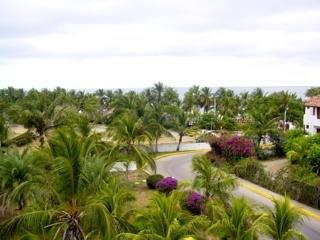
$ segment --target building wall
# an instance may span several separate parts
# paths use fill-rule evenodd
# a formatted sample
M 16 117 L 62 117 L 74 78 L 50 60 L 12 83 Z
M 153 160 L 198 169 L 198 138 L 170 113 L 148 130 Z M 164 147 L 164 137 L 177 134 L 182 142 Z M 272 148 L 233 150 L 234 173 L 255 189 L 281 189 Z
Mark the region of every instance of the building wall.
M 316 107 L 314 112 L 313 108 L 315 107 L 305 107 L 305 112 L 303 121 L 304 123 L 304 127 L 307 133 L 313 134 L 317 133 L 317 129 L 320 128 L 320 119 L 317 118 L 317 109 Z

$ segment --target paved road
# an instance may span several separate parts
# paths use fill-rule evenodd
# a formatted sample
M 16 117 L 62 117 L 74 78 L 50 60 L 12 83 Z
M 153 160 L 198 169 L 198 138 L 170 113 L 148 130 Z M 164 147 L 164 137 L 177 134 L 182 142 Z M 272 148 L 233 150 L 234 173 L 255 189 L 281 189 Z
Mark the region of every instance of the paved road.
M 166 176 L 172 176 L 179 180 L 191 180 L 195 177 L 191 169 L 191 162 L 193 155 L 198 153 L 186 153 L 186 154 L 164 157 L 157 161 L 157 172 Z M 238 196 L 243 196 L 251 201 L 268 207 L 272 207 L 272 201 L 266 196 L 270 195 L 274 197 L 281 197 L 281 196 L 261 187 L 243 180 L 241 180 L 238 188 L 233 193 Z M 302 231 L 310 240 L 320 240 L 320 211 L 314 209 L 298 203 L 294 201 L 292 202 L 307 211 L 313 213 L 315 217 L 314 218 L 306 217 L 304 223 L 296 227 Z M 255 191 L 256 188 L 260 191 Z

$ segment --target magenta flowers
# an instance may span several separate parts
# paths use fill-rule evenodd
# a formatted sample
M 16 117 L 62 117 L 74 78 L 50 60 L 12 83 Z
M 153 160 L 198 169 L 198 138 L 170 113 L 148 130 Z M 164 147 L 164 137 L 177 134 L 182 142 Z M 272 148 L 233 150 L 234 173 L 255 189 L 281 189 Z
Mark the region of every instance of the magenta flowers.
M 205 199 L 205 197 L 199 193 L 195 192 L 190 192 L 187 199 L 187 207 L 190 212 L 197 215 L 201 214 L 202 208 L 203 208 L 203 204 Z
M 161 180 L 156 184 L 156 188 L 161 192 L 163 192 L 168 193 L 177 188 L 177 185 L 178 183 L 176 179 L 172 177 L 166 177 Z
M 217 155 L 220 155 L 228 159 L 237 159 L 249 157 L 253 155 L 253 144 L 251 140 L 240 136 L 236 136 L 228 137 L 224 136 L 219 138 L 215 137 L 210 139 L 209 142 L 211 146 L 211 147 Z

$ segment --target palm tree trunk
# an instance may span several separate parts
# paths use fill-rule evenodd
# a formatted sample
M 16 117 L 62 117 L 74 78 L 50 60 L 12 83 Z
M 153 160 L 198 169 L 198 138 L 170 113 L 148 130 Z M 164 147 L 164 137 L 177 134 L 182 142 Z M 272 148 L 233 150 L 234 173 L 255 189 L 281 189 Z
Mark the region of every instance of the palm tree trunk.
M 180 146 L 182 141 L 183 135 L 181 132 L 179 135 L 179 140 L 176 151 L 180 151 Z
M 129 180 L 129 164 L 126 164 L 125 176 L 127 181 Z
M 158 137 L 156 137 L 155 142 L 155 151 L 157 154 L 158 150 Z

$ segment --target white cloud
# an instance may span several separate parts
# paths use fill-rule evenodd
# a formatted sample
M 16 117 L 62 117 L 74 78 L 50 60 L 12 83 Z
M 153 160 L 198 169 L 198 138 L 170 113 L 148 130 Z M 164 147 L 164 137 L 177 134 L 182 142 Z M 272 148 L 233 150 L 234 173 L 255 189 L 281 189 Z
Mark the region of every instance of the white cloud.
M 0 64 L 1 86 L 13 85 L 20 87 L 54 87 L 58 85 L 71 88 L 114 87 L 144 87 L 156 81 L 163 81 L 173 86 L 189 86 L 196 84 L 212 86 L 225 85 L 317 85 L 320 73 L 320 30 L 319 26 L 320 2 L 316 0 L 299 1 L 295 0 L 278 1 L 230 0 L 221 1 L 209 0 L 139 0 L 135 1 L 123 0 L 93 0 L 89 2 L 84 0 L 58 0 L 54 1 L 38 0 L 1 0 L 0 5 Z
M 79 60 L 67 60 L 63 59 L 47 60 L 32 59 L 26 60 L 13 60 L 6 66 L 0 68 L 0 74 L 3 79 L 8 79 L 2 84 L 5 86 L 13 85 L 19 87 L 29 88 L 37 86 L 53 88 L 56 86 L 60 86 L 68 88 L 139 88 L 149 86 L 157 81 L 161 81 L 173 87 L 190 86 L 196 84 L 211 86 L 268 86 L 277 85 L 282 86 L 289 85 L 293 86 L 302 85 L 317 85 L 320 74 L 318 70 L 318 66 L 312 64 L 302 65 L 297 62 L 285 62 L 274 59 L 255 58 L 251 59 L 244 58 L 224 57 L 141 57 L 121 58 L 117 57 L 115 58 Z

